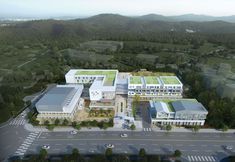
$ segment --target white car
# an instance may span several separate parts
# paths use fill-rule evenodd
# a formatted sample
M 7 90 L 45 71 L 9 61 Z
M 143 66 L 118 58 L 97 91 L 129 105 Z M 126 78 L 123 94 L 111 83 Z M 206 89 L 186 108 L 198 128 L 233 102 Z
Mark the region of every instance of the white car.
M 50 146 L 48 145 L 43 145 L 42 148 L 48 150 L 46 149 L 50 149 Z
M 74 135 L 78 133 L 78 132 L 74 130 L 69 133 L 73 135 Z
M 90 153 L 94 153 L 96 151 L 92 150 L 89 150 Z
M 114 148 L 114 145 L 112 144 L 105 144 L 105 147 L 108 148 Z
M 228 150 L 232 150 L 234 148 L 230 145 L 224 147 L 226 148 L 224 149 Z
M 122 133 L 120 136 L 124 138 L 129 136 L 125 133 Z

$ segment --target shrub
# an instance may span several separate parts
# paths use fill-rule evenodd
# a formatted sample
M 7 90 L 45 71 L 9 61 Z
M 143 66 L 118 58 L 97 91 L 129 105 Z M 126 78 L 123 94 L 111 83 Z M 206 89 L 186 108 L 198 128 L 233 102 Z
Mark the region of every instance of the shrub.
M 47 125 L 46 128 L 51 131 L 55 128 L 55 125 L 50 124 L 52 125 Z
M 181 155 L 182 154 L 180 150 L 175 150 L 174 155 L 176 157 L 180 157 Z
M 54 123 L 56 126 L 60 124 L 60 120 L 57 118 L 54 122 Z
M 75 127 L 75 129 L 80 130 L 81 129 L 81 125 L 79 124 L 78 123 Z
M 105 156 L 108 157 L 112 156 L 112 152 L 113 153 L 111 148 L 107 148 L 105 152 Z
M 66 125 L 64 126 L 68 125 L 69 121 L 66 119 L 63 120 L 63 125 Z
M 146 152 L 144 148 L 141 148 L 139 151 L 139 155 L 140 157 L 144 157 L 146 154 Z
M 133 123 L 130 127 L 131 130 L 135 130 L 136 128 L 136 127 Z
M 45 122 L 44 120 L 44 125 L 48 126 L 50 123 L 47 119 Z

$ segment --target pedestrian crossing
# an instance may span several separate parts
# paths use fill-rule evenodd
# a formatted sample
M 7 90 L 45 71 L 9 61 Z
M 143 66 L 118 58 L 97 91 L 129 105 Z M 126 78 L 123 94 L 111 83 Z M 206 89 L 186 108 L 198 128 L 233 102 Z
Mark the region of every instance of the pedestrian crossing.
M 16 118 L 14 119 L 8 124 L 13 126 L 24 125 L 26 123 L 26 119 L 24 118 Z
M 41 132 L 31 132 L 21 145 L 19 147 L 16 151 L 15 154 L 17 156 L 23 156 L 26 152 L 35 139 L 39 134 Z
M 214 156 L 199 156 L 193 155 L 195 156 L 187 156 L 189 162 L 217 162 L 220 160 L 216 160 L 218 159 Z
M 152 131 L 152 129 L 150 128 L 143 128 L 143 131 Z

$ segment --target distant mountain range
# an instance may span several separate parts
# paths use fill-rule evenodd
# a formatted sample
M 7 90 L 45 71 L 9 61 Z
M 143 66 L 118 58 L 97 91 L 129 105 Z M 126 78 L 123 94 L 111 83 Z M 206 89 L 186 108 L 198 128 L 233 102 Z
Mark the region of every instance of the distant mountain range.
M 177 21 L 181 21 L 179 22 L 186 21 L 204 22 L 209 21 L 223 21 L 233 23 L 235 23 L 235 15 L 229 16 L 216 17 L 212 16 L 204 15 L 188 14 L 176 16 L 166 16 L 155 14 L 147 14 L 149 15 L 145 15 L 137 17 L 136 18 L 148 20 L 166 21 L 174 22 Z
M 137 16 L 131 18 L 135 18 L 145 20 L 157 21 L 176 22 L 190 21 L 197 22 L 219 21 L 223 21 L 233 23 L 235 23 L 235 15 L 228 16 L 224 16 L 218 17 L 205 15 L 187 14 L 176 16 L 165 16 L 157 14 L 147 14 L 149 15 Z M 65 20 L 78 19 L 76 16 L 71 16 L 55 17 L 41 18 L 35 17 L 37 18 L 29 17 L 11 17 L 9 18 L 0 16 L 0 21 L 7 21 L 5 20 L 14 21 L 22 21 L 33 20 L 46 19 Z M 116 15 L 114 14 L 99 14 L 102 15 Z M 97 16 L 91 16 L 91 17 L 95 17 L 100 15 L 95 15 Z M 88 17 L 84 18 L 84 16 L 82 19 L 87 19 Z M 125 17 L 129 17 L 131 16 L 122 16 Z M 121 16 L 120 14 L 119 16 Z M 80 20 L 81 18 L 79 18 Z
M 149 15 L 138 17 L 131 17 L 114 14 L 101 14 L 87 18 L 83 18 L 68 20 L 57 20 L 51 19 L 45 20 L 25 21 L 21 22 L 17 21 L 5 22 L 4 21 L 0 22 L 0 29 L 4 27 L 4 30 L 0 30 L 0 40 L 10 38 L 10 40 L 15 39 L 23 39 L 48 38 L 52 39 L 60 37 L 61 38 L 68 38 L 68 40 L 75 37 L 82 40 L 99 39 L 109 39 L 113 40 L 118 39 L 125 40 L 134 39 L 132 40 L 141 39 L 151 39 L 149 38 L 158 39 L 162 33 L 177 34 L 183 35 L 184 34 L 198 33 L 199 34 L 228 34 L 230 35 L 235 34 L 235 23 L 232 23 L 219 20 L 220 21 L 207 21 L 203 22 L 187 21 L 173 21 L 162 19 L 165 17 L 153 15 Z

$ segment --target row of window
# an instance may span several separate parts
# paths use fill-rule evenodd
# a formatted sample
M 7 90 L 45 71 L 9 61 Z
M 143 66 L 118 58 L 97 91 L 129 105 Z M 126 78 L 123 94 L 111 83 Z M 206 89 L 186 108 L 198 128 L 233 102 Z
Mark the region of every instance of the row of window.
M 156 90 L 152 91 L 146 90 L 148 91 L 144 90 L 131 90 L 133 91 L 129 91 L 129 93 L 148 93 L 146 94 L 159 93 L 159 92 L 162 93 L 180 93 L 183 91 L 179 90 Z
M 146 86 L 146 89 L 182 89 L 182 87 L 180 86 L 174 87 L 176 86 L 171 87 L 173 86 Z M 143 87 L 141 86 L 129 86 L 129 89 L 143 89 Z
M 79 79 L 77 80 L 83 79 L 87 79 L 92 80 L 96 78 L 97 77 L 86 77 L 88 76 L 84 77 L 76 77 L 75 75 L 75 79 Z

